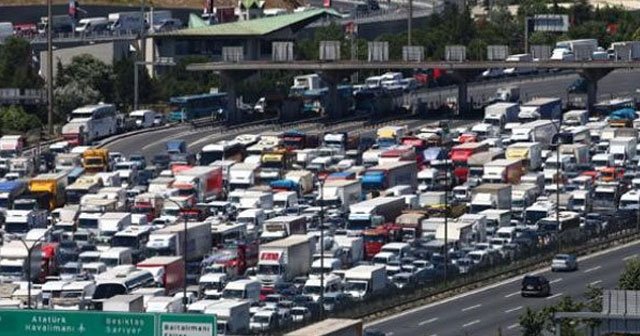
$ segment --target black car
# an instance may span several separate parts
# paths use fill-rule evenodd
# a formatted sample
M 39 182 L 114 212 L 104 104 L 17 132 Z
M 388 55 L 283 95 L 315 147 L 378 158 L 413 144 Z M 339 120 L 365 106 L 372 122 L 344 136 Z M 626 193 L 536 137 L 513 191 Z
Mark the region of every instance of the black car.
M 548 280 L 544 276 L 538 275 L 528 275 L 523 278 L 522 282 L 521 293 L 522 297 L 533 296 L 545 297 L 550 295 L 550 284 Z

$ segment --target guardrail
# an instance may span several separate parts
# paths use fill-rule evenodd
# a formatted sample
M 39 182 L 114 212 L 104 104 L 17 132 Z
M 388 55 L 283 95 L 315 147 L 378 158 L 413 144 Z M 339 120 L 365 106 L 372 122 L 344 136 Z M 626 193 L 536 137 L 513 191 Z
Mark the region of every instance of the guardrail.
M 557 245 L 548 245 L 543 248 L 533 251 L 528 258 L 507 262 L 495 267 L 478 271 L 468 275 L 451 278 L 448 283 L 442 285 L 442 278 L 435 280 L 441 284 L 425 283 L 413 287 L 386 291 L 383 295 L 378 295 L 362 301 L 356 301 L 336 312 L 326 314 L 327 317 L 353 318 L 362 319 L 366 322 L 373 321 L 466 292 L 494 283 L 549 266 L 552 258 L 557 252 Z M 610 223 L 615 227 L 609 231 L 584 240 L 579 244 L 560 249 L 565 253 L 570 253 L 580 256 L 587 255 L 636 240 L 640 238 L 640 231 L 636 230 L 635 218 L 623 218 L 624 222 L 619 218 L 611 218 Z M 280 335 L 284 332 L 300 328 L 302 324 L 296 326 L 271 333 L 268 335 Z M 312 323 L 317 321 L 317 315 L 314 320 L 307 322 Z M 430 284 L 434 286 L 424 286 Z

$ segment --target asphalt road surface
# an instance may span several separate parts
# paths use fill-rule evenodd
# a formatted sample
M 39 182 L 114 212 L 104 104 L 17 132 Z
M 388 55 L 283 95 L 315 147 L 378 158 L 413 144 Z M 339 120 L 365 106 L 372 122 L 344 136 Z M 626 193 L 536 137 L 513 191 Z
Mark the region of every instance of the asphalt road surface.
M 141 153 L 149 157 L 162 152 L 166 141 L 172 139 L 185 139 L 190 146 L 191 151 L 197 152 L 205 145 L 219 140 L 231 138 L 243 133 L 257 133 L 272 130 L 271 126 L 262 125 L 257 127 L 228 132 L 221 128 L 193 130 L 188 126 L 182 125 L 163 130 L 136 135 L 113 142 L 106 147 L 113 151 L 121 152 L 126 155 L 134 153 Z M 508 85 L 516 85 L 520 87 L 522 99 L 526 100 L 538 96 L 561 96 L 566 99 L 566 88 L 579 76 L 575 74 L 566 74 L 548 78 L 530 78 L 507 83 L 497 81 L 473 83 L 469 87 L 469 98 L 478 101 L 482 101 L 493 95 L 497 88 Z M 610 97 L 612 95 L 623 96 L 633 94 L 637 87 L 635 83 L 640 83 L 640 71 L 631 72 L 622 70 L 610 74 L 599 82 L 599 95 L 601 99 Z M 454 89 L 429 89 L 416 95 L 426 101 L 437 103 L 446 102 L 447 97 L 454 97 L 458 91 Z M 296 125 L 295 128 L 308 131 L 320 129 L 320 125 L 315 123 Z M 361 124 L 345 124 L 346 130 L 357 129 Z
M 414 336 L 418 335 L 457 336 L 489 336 L 498 335 L 498 330 L 501 329 L 501 335 L 521 335 L 522 331 L 518 323 L 518 318 L 527 308 L 538 309 L 551 305 L 567 295 L 580 300 L 589 284 L 600 286 L 604 288 L 615 288 L 620 273 L 626 261 L 638 256 L 640 242 L 635 242 L 591 255 L 579 259 L 579 270 L 574 272 L 551 273 L 548 268 L 538 272 L 549 279 L 551 286 L 551 295 L 545 298 L 522 298 L 520 294 L 520 283 L 522 276 L 517 277 L 464 294 L 381 320 L 367 326 L 385 332 L 387 336 Z

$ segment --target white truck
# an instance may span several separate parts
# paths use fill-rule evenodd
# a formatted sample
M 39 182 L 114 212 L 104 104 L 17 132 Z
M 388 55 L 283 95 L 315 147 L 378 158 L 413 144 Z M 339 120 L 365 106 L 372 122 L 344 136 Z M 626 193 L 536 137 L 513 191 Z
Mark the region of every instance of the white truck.
M 249 332 L 250 314 L 250 303 L 246 300 L 228 300 L 221 300 L 214 304 L 209 306 L 205 309 L 204 314 L 215 315 L 217 319 L 217 333 L 220 335 L 235 335 L 246 334 Z
M 518 142 L 508 146 L 505 153 L 505 157 L 508 159 L 518 159 L 523 160 L 523 164 L 527 171 L 533 171 L 537 170 L 541 167 L 542 163 L 542 147 L 540 143 L 536 142 Z
M 311 242 L 311 238 L 305 235 L 291 235 L 289 237 L 260 245 L 259 258 L 257 268 L 257 279 L 261 281 L 263 285 L 273 285 L 278 283 L 291 281 L 295 277 L 307 274 L 310 270 L 314 244 Z
M 522 183 L 518 185 L 513 185 L 512 190 L 512 204 L 511 209 L 514 214 L 521 216 L 524 211 L 527 207 L 531 205 L 535 202 L 537 195 L 539 195 L 541 191 L 536 185 L 526 183 Z
M 526 75 L 535 72 L 535 69 L 530 67 L 521 67 L 514 65 L 514 67 L 504 69 L 503 73 L 508 76 L 521 75 Z M 518 54 L 510 55 L 506 58 L 505 62 L 512 62 L 516 63 L 521 62 L 533 62 L 533 55 L 524 53 L 526 54 Z
M 360 265 L 345 271 L 344 278 L 346 285 L 346 289 L 345 293 L 356 299 L 361 300 L 384 290 L 388 284 L 388 279 L 386 273 L 386 265 Z
M 525 123 L 541 119 L 542 120 L 560 120 L 562 111 L 562 101 L 560 98 L 552 97 L 542 97 L 540 98 L 536 98 L 525 103 L 521 107 L 518 116 L 518 120 L 523 123 Z
M 489 105 L 485 108 L 485 114 L 484 118 L 483 123 L 491 124 L 501 130 L 502 130 L 507 123 L 516 122 L 518 121 L 518 115 L 520 111 L 520 106 L 516 103 L 500 102 Z
M 260 237 L 261 241 L 272 241 L 290 236 L 294 234 L 306 234 L 306 229 L 307 221 L 305 216 L 280 216 L 266 220 L 263 226 L 263 231 Z
M 334 235 L 334 244 L 336 245 L 337 249 L 341 250 L 343 258 L 343 265 L 352 265 L 358 263 L 364 259 L 364 241 L 362 237 L 352 237 L 341 235 Z
M 152 232 L 146 245 L 147 249 L 152 255 L 163 256 L 183 256 L 184 252 L 185 235 L 184 226 L 181 222 L 180 224 L 171 225 Z M 185 259 L 187 262 L 200 259 L 208 254 L 212 247 L 211 228 L 211 224 L 207 222 L 189 222 L 187 225 L 187 255 Z
M 633 158 L 637 155 L 637 139 L 632 137 L 617 137 L 610 140 L 609 145 L 609 154 L 613 154 L 614 158 L 614 164 L 617 166 L 623 166 Z
M 486 184 L 483 184 L 477 187 L 472 190 L 472 197 L 470 213 L 475 214 L 487 209 L 511 209 L 511 185 L 507 184 Z
M 362 194 L 361 182 L 358 180 L 327 180 L 324 184 L 322 190 L 322 194 L 319 198 L 325 206 L 334 207 L 342 211 L 346 212 L 350 206 L 360 201 Z
M 111 31 L 118 32 L 123 32 L 128 31 L 139 32 L 143 29 L 145 29 L 145 20 L 144 16 L 139 12 L 120 12 L 116 13 L 112 13 L 108 14 L 109 28 Z
M 293 84 L 291 87 L 291 94 L 302 94 L 306 91 L 311 90 L 317 90 L 323 88 L 323 82 L 319 74 L 308 74 L 306 75 L 302 75 L 294 77 Z
M 571 40 L 561 41 L 557 42 L 555 47 L 552 52 L 556 57 L 551 59 L 558 60 L 568 60 L 565 58 L 558 58 L 562 55 L 572 54 L 572 57 L 570 60 L 580 61 L 587 60 L 591 60 L 593 56 L 593 53 L 597 51 L 598 47 L 598 43 L 597 39 L 579 39 L 577 40 Z
M 379 197 L 353 204 L 349 207 L 350 211 L 347 223 L 347 231 L 351 234 L 357 235 L 364 230 L 388 222 L 393 222 L 402 212 L 405 206 L 405 201 L 404 197 Z
M 34 242 L 28 242 L 26 247 L 21 241 L 15 240 L 7 243 L 0 247 L 0 279 L 2 283 L 27 280 L 30 281 L 35 281 L 39 279 L 41 270 L 42 258 L 41 246 L 39 244 L 33 247 Z M 27 245 L 32 248 L 30 260 L 28 260 L 28 254 Z M 30 268 L 30 278 L 26 271 Z
M 229 174 L 229 190 L 242 189 L 247 189 L 251 187 L 256 185 L 256 182 L 260 165 L 259 163 L 238 163 L 233 165 L 230 169 Z
M 100 218 L 98 223 L 99 229 L 99 235 L 105 237 L 112 236 L 116 233 L 130 226 L 131 224 L 131 213 L 123 212 L 108 212 L 103 214 Z
M 562 120 L 562 124 L 568 126 L 583 126 L 587 124 L 589 118 L 589 114 L 587 110 L 571 110 L 564 113 Z
M 290 171 L 285 174 L 284 179 L 292 181 L 298 185 L 300 194 L 306 194 L 312 192 L 314 188 L 314 177 L 312 172 L 305 170 L 293 170 L 295 171 Z
M 138 295 L 133 294 L 129 295 L 116 295 L 104 301 L 102 307 L 102 311 L 121 312 L 145 312 L 144 305 L 143 295 Z
M 558 132 L 559 128 L 552 120 L 537 120 L 536 121 L 528 122 L 515 127 L 512 130 L 512 134 L 511 138 L 512 142 L 538 142 L 545 149 L 548 147 L 556 133 Z

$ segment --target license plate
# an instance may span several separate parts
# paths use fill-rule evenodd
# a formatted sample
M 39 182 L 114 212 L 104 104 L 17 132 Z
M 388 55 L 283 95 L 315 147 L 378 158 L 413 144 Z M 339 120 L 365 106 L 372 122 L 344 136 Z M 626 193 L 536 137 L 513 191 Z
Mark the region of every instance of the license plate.
M 527 289 L 531 289 L 529 290 L 533 289 L 533 286 L 529 285 L 528 284 Z

